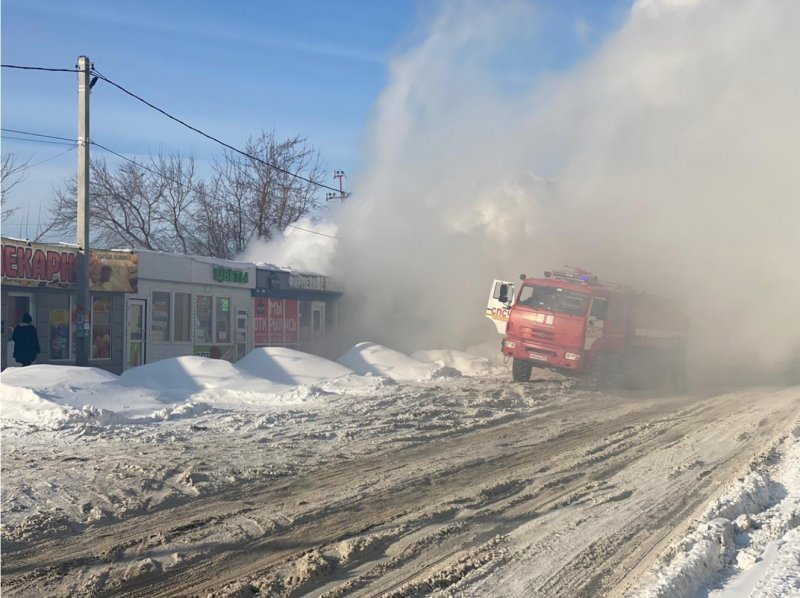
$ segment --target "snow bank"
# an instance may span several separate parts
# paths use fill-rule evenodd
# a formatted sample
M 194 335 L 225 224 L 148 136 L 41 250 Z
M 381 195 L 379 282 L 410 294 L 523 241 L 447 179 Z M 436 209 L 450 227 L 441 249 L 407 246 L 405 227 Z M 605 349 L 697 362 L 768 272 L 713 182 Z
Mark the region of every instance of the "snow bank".
M 414 352 L 410 357 L 424 363 L 432 363 L 444 367 L 453 368 L 465 376 L 484 376 L 491 373 L 491 367 L 489 361 L 486 357 L 482 357 L 465 352 L 450 350 L 427 350 Z
M 182 357 L 166 359 L 127 370 L 119 377 L 122 383 L 131 386 L 141 386 L 163 390 L 177 390 L 191 393 L 211 388 L 226 387 L 236 383 L 241 374 L 230 362 L 198 356 L 182 356 Z
M 7 370 L 2 373 L 2 417 L 5 424 L 14 421 L 51 428 L 55 428 L 71 423 L 107 423 L 121 419 L 151 416 L 152 412 L 163 407 L 157 392 L 140 388 L 132 389 L 120 384 L 118 376 L 100 369 L 40 364 Z
M 127 370 L 120 376 L 95 368 L 80 368 L 72 366 L 40 365 L 5 370 L 0 378 L 3 426 L 10 427 L 20 424 L 53 429 L 79 423 L 106 425 L 145 419 L 156 420 L 196 416 L 214 409 L 255 411 L 305 402 L 333 393 L 364 392 L 385 381 L 384 375 L 397 380 L 425 380 L 446 374 L 447 364 L 454 363 L 471 372 L 480 371 L 480 360 L 453 351 L 428 352 L 427 358 L 436 357 L 435 363 L 423 363 L 396 351 L 371 343 L 361 343 L 350 350 L 338 363 L 316 356 L 281 347 L 255 349 L 235 365 L 225 361 L 196 356 L 185 356 L 162 360 Z
M 289 385 L 313 384 L 354 374 L 352 370 L 338 363 L 321 357 L 282 347 L 256 348 L 235 364 L 238 369 L 250 375 L 265 378 L 277 383 Z
M 786 437 L 782 465 L 770 477 L 769 462 L 775 458 L 775 453 L 763 455 L 761 461 L 751 464 L 754 470 L 736 483 L 707 507 L 695 529 L 670 548 L 659 564 L 630 595 L 655 596 L 694 595 L 706 591 L 709 597 L 728 598 L 750 595 L 778 596 L 789 595 L 800 590 L 800 468 L 800 427 L 793 436 Z
M 69 408 L 46 399 L 41 398 L 37 393 L 28 388 L 7 385 L 3 381 L 0 385 L 0 393 L 2 397 L 2 406 L 0 413 L 4 424 L 12 420 L 30 423 L 38 423 L 46 427 L 53 427 L 66 418 Z
M 398 381 L 426 380 L 432 378 L 437 370 L 442 368 L 437 364 L 423 363 L 402 353 L 375 343 L 367 342 L 361 342 L 352 347 L 349 351 L 340 357 L 337 362 L 359 374 L 364 375 L 386 376 Z
M 8 368 L 0 374 L 0 379 L 3 384 L 28 388 L 35 391 L 42 391 L 61 386 L 71 386 L 76 388 L 99 383 L 118 380 L 117 376 L 104 370 L 92 367 L 88 368 L 76 368 L 72 366 L 46 365 L 39 364 L 25 367 Z

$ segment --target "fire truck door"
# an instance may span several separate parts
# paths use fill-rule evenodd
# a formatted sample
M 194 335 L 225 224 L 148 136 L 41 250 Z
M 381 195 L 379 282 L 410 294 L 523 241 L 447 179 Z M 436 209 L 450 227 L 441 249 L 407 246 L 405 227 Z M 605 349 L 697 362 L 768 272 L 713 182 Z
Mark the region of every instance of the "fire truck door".
M 589 350 L 593 345 L 603 334 L 608 305 L 607 300 L 602 298 L 594 297 L 592 303 L 590 314 L 587 323 L 586 333 L 584 347 L 585 350 Z
M 485 313 L 485 316 L 493 322 L 496 327 L 499 334 L 505 334 L 507 322 L 509 318 L 509 312 L 514 300 L 514 283 L 500 280 L 494 280 L 491 289 Z

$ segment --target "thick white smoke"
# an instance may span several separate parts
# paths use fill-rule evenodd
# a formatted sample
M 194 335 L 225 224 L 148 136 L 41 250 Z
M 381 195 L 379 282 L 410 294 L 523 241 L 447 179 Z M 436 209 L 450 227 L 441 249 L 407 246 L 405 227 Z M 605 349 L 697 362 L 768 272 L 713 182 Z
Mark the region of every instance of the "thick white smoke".
M 326 221 L 315 223 L 309 218 L 302 218 L 293 225 L 268 242 L 256 240 L 250 243 L 245 252 L 238 258 L 244 261 L 269 264 L 281 267 L 287 267 L 304 272 L 328 274 L 332 271 L 336 247 L 337 226 L 332 222 Z
M 780 360 L 800 337 L 800 178 L 800 62 L 800 3 L 790 0 L 723 0 L 687 1 L 643 0 L 635 4 L 626 22 L 594 55 L 568 72 L 540 79 L 527 93 L 506 92 L 495 78 L 497 57 L 536 32 L 536 7 L 521 3 L 444 2 L 420 43 L 392 61 L 390 82 L 379 100 L 367 149 L 367 167 L 340 215 L 338 262 L 364 335 L 405 349 L 464 346 L 493 331 L 481 314 L 491 280 L 569 263 L 590 269 L 603 277 L 683 300 L 692 317 L 698 352 L 721 356 L 747 355 L 761 361 Z

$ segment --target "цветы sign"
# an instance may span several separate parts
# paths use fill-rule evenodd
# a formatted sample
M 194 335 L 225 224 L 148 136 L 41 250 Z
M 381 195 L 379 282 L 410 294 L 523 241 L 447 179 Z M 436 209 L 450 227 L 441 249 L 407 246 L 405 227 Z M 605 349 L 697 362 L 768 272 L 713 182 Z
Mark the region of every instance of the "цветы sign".
M 249 277 L 247 271 L 217 266 L 213 266 L 213 279 L 218 282 L 232 282 L 245 284 L 249 282 Z

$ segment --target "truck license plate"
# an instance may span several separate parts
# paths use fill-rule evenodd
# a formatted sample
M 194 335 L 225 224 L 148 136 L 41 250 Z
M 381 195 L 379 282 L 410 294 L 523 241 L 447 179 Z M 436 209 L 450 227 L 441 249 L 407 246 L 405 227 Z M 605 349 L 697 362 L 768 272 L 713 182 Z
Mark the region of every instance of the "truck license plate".
M 529 353 L 530 358 L 539 361 L 545 361 L 545 363 L 548 359 L 548 357 L 549 356 L 536 353 Z

